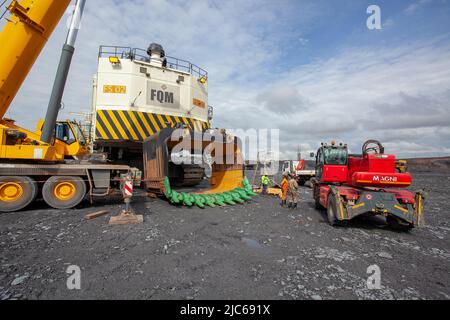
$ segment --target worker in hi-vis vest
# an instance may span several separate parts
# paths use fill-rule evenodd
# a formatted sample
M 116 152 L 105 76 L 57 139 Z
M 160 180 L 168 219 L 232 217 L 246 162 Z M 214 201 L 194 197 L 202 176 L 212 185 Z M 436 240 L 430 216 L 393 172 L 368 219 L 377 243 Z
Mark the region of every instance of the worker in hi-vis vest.
M 263 175 L 261 179 L 262 190 L 262 194 L 267 194 L 267 190 L 270 182 L 270 180 L 267 175 Z
M 282 194 L 281 197 L 281 206 L 285 206 L 287 203 L 286 198 L 287 200 L 287 194 L 289 186 L 288 178 L 288 174 L 286 173 L 284 173 L 282 178 L 281 185 Z

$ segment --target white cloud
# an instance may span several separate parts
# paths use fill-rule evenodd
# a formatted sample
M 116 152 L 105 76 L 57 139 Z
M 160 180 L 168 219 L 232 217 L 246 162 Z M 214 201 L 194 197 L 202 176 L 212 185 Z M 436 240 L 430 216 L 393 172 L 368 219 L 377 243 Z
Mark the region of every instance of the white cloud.
M 298 88 L 287 85 L 281 84 L 278 86 L 272 86 L 259 94 L 257 97 L 256 101 L 264 106 L 266 110 L 268 110 L 274 113 L 288 116 L 294 113 L 299 113 L 305 111 L 311 107 L 311 102 L 306 100 L 299 92 Z
M 336 139 L 349 143 L 353 150 L 358 150 L 365 140 L 371 138 L 386 139 L 391 142 L 401 132 L 404 140 L 395 139 L 400 148 L 394 143 L 389 144 L 387 151 L 407 155 L 417 154 L 417 148 L 407 149 L 407 145 L 420 145 L 424 151 L 446 153 L 450 145 L 449 131 L 450 125 L 450 45 L 436 45 L 443 43 L 448 43 L 448 39 L 439 38 L 431 41 L 399 46 L 395 48 L 383 47 L 375 47 L 347 48 L 333 58 L 298 67 L 289 71 L 264 87 L 254 90 L 254 98 L 249 92 L 232 102 L 232 109 L 225 109 L 225 102 L 218 108 L 229 112 L 219 113 L 221 118 L 230 125 L 254 125 L 258 127 L 281 127 L 281 137 L 285 146 L 285 155 L 294 156 L 297 143 L 307 143 L 315 148 L 322 141 Z M 282 98 L 273 99 L 273 95 L 267 95 L 265 100 L 261 102 L 262 93 L 281 87 L 290 89 L 284 92 L 283 101 L 289 101 L 293 103 L 298 100 L 298 92 L 302 93 L 302 101 L 309 101 L 309 106 L 291 109 L 292 104 L 283 102 L 290 112 L 286 118 L 277 102 Z M 278 109 L 278 117 L 273 116 L 273 108 Z M 242 117 L 238 110 L 246 110 L 246 116 Z
M 395 24 L 394 20 L 391 18 L 386 19 L 383 23 L 383 29 L 388 29 L 392 28 Z
M 407 14 L 413 14 L 419 10 L 422 7 L 432 2 L 434 0 L 419 0 L 409 5 L 404 11 Z
M 292 9 L 293 4 L 288 1 L 220 1 L 141 0 L 129 1 L 88 1 L 77 43 L 75 55 L 64 97 L 67 110 L 62 112 L 62 116 L 69 116 L 69 109 L 75 111 L 90 110 L 91 79 L 96 70 L 98 47 L 102 44 L 107 44 L 145 48 L 152 42 L 162 43 L 168 55 L 189 60 L 209 71 L 212 97 L 217 89 L 239 83 L 248 83 L 248 80 L 265 74 L 267 70 L 259 66 L 277 60 L 283 43 L 288 42 L 291 37 L 297 37 L 302 34 L 291 35 L 284 32 L 286 26 L 294 20 L 303 19 L 307 25 L 315 5 L 306 4 L 301 14 Z M 47 103 L 65 34 L 65 21 L 62 21 L 38 60 L 9 112 L 10 116 L 27 126 L 34 125 L 36 117 L 44 117 Z
M 304 38 L 300 37 L 302 38 L 299 38 L 299 43 L 303 46 L 307 45 L 309 43 L 309 39 Z

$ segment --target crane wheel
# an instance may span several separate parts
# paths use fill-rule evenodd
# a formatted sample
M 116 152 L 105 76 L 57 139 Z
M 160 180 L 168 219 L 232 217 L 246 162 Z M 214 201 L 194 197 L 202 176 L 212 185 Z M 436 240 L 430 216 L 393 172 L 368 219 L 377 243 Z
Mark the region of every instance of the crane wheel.
M 48 205 L 56 209 L 69 209 L 74 207 L 78 205 L 84 198 L 87 192 L 85 183 L 82 178 L 74 176 L 52 176 L 45 182 L 42 190 L 42 194 L 45 201 Z
M 28 177 L 24 176 L 0 176 L 0 212 L 11 212 L 18 211 L 28 206 L 32 202 L 34 201 L 37 195 L 38 191 L 37 183 L 32 179 Z
M 337 204 L 336 199 L 331 193 L 328 198 L 327 213 L 327 215 L 328 221 L 331 226 L 335 226 L 337 224 L 337 220 L 336 216 L 337 212 Z

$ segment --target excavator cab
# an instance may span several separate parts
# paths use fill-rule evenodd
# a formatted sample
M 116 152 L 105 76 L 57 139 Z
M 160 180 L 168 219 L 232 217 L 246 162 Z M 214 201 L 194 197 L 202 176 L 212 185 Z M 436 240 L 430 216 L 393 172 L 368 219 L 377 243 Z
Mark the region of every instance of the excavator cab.
M 318 181 L 325 182 L 341 183 L 346 181 L 347 177 L 348 151 L 347 145 L 340 144 L 336 146 L 336 143 L 332 142 L 331 145 L 323 144 L 317 153 L 316 160 L 316 177 Z

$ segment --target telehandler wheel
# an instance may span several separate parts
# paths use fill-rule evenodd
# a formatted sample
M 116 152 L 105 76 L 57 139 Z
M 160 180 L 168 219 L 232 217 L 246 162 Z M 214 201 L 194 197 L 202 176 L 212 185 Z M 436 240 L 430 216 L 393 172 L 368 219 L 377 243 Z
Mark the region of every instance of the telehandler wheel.
M 74 207 L 80 203 L 84 198 L 87 192 L 85 183 L 82 178 L 74 176 L 52 176 L 45 182 L 42 190 L 42 194 L 45 201 L 48 205 L 56 209 L 69 209 Z
M 24 176 L 0 176 L 0 212 L 11 212 L 18 211 L 28 206 L 32 202 L 34 201 L 37 195 L 38 191 L 37 183 L 32 179 L 28 177 Z
M 386 219 L 388 226 L 392 229 L 398 231 L 408 231 L 414 228 L 414 225 L 406 222 L 401 221 L 401 220 L 396 217 L 389 215 Z
M 337 204 L 336 199 L 333 195 L 329 195 L 328 199 L 327 210 L 327 215 L 328 221 L 331 226 L 333 226 L 337 225 L 337 220 L 336 216 L 337 212 Z
M 315 209 L 319 210 L 323 210 L 324 209 L 322 205 L 320 203 L 320 189 L 318 187 L 314 186 L 313 195 L 314 195 L 315 205 Z
M 298 185 L 300 186 L 304 186 L 307 180 L 304 178 L 298 178 Z
M 319 210 L 323 210 L 324 209 L 320 203 L 320 199 L 321 198 L 317 197 L 313 200 L 315 200 L 315 209 Z

